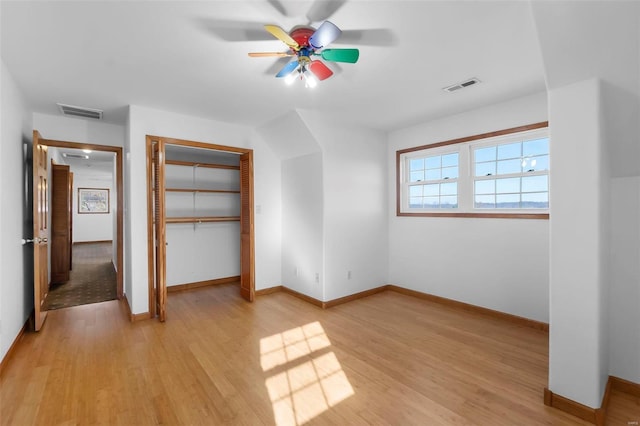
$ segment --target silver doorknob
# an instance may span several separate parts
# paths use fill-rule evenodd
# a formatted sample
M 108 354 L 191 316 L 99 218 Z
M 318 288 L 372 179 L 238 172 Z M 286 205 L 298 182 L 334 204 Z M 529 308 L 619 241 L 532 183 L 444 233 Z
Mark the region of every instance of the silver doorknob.
M 22 239 L 21 242 L 22 240 L 22 245 L 25 245 L 29 243 L 32 243 L 36 240 L 32 239 Z

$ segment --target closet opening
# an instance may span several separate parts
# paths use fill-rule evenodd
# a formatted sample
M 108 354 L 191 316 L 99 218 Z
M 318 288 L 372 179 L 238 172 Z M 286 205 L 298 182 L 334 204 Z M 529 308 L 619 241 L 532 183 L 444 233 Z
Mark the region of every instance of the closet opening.
M 214 285 L 239 282 L 239 295 L 249 301 L 253 301 L 255 289 L 254 280 L 253 159 L 253 150 L 163 137 L 147 136 L 147 172 L 149 311 L 152 317 L 165 321 L 167 312 L 167 296 L 170 292 Z

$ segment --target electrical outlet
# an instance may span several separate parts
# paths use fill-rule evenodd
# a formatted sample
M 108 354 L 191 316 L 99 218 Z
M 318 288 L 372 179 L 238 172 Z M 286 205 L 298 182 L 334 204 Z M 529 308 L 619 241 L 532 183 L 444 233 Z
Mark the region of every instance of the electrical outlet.
M 347 278 L 349 281 L 352 277 L 352 271 L 348 270 L 350 271 L 347 271 Z
M 316 272 L 315 277 L 316 284 L 317 283 L 319 283 L 319 273 Z
M 294 276 L 296 276 L 297 278 L 298 274 L 298 268 L 296 267 L 294 267 Z

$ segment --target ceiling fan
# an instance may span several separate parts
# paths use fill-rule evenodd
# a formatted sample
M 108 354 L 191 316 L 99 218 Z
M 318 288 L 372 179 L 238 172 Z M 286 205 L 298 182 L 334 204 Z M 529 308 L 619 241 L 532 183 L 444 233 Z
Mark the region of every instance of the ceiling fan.
M 288 63 L 276 74 L 276 78 L 284 78 L 286 83 L 290 84 L 297 79 L 303 80 L 306 87 L 315 87 L 318 81 L 325 80 L 333 75 L 333 71 L 321 61 L 313 58 L 318 56 L 327 61 L 347 63 L 356 63 L 359 57 L 359 49 L 326 49 L 326 47 L 340 37 L 342 32 L 336 25 L 329 21 L 325 21 L 316 29 L 310 26 L 296 26 L 288 33 L 278 25 L 264 25 L 265 30 L 287 45 L 290 50 L 283 52 L 254 52 L 247 54 L 251 57 L 293 57 L 294 59 Z

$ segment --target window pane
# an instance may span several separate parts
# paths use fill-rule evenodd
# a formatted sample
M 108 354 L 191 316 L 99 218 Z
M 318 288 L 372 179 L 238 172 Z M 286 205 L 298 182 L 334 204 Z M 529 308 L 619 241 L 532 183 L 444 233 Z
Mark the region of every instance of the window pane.
M 438 196 L 439 194 L 439 184 L 428 184 L 430 185 L 425 185 L 423 186 L 424 190 L 424 196 Z
M 522 192 L 544 192 L 548 191 L 548 176 L 544 175 L 539 176 L 528 176 L 522 178 Z
M 410 198 L 409 207 L 412 208 L 422 208 L 422 197 L 412 197 Z
M 441 156 L 435 156 L 433 157 L 429 157 L 425 159 L 426 167 L 428 169 L 440 168 L 441 164 Z
M 548 196 L 548 192 L 543 192 L 541 193 L 536 193 L 522 194 L 522 208 L 543 208 L 545 209 L 549 207 Z
M 409 187 L 409 196 L 412 197 L 420 197 L 424 194 L 422 193 L 423 189 L 423 185 L 413 185 Z
M 521 173 L 521 159 L 517 159 L 497 161 L 497 174 L 504 174 Z
M 504 195 L 496 195 L 496 208 L 520 208 L 520 194 L 508 194 Z
M 506 179 L 498 179 L 496 182 L 496 193 L 503 193 L 501 194 L 510 193 L 520 193 L 520 178 L 508 178 Z
M 451 154 L 443 155 L 442 158 L 442 167 L 457 166 L 458 164 L 458 153 L 453 153 Z
M 496 146 L 491 146 L 493 147 L 482 148 L 474 150 L 474 160 L 476 163 L 481 162 L 495 160 L 496 158 Z
M 497 157 L 500 161 L 500 159 L 513 159 L 521 157 L 521 143 L 520 142 L 516 143 L 502 145 L 499 145 L 497 149 Z
M 457 196 L 444 196 L 440 198 L 440 207 L 443 208 L 457 208 Z
M 485 163 L 477 163 L 475 169 L 475 176 L 482 176 L 495 175 L 496 173 L 496 163 L 494 162 L 487 162 Z
M 475 182 L 475 194 L 491 194 L 495 193 L 495 180 L 491 179 L 489 180 L 479 180 Z
M 437 168 L 439 169 L 436 169 L 426 170 L 426 180 L 437 180 L 441 179 L 441 169 Z
M 442 183 L 440 186 L 440 194 L 443 195 L 456 195 L 457 193 L 457 185 L 456 181 L 451 183 Z
M 409 167 L 410 171 L 419 170 L 425 169 L 424 168 L 424 160 L 425 159 L 422 158 L 418 159 L 411 159 L 409 163 Z
M 424 200 L 424 207 L 427 208 L 438 208 L 439 206 L 439 197 L 435 196 L 437 197 L 425 197 Z
M 410 182 L 416 182 L 423 181 L 424 179 L 424 171 L 420 170 L 421 171 L 412 171 L 410 174 Z
M 529 141 L 525 141 L 523 144 L 523 156 L 532 156 L 545 154 L 549 153 L 549 138 L 544 138 L 542 139 L 533 140 Z
M 495 196 L 493 195 L 476 195 L 475 198 L 475 208 L 495 208 Z
M 445 179 L 449 178 L 450 179 L 454 179 L 458 178 L 458 168 L 457 166 L 455 167 L 447 167 L 442 169 L 442 178 Z
M 531 157 L 523 159 L 523 171 L 526 172 L 542 170 L 549 170 L 549 155 L 542 155 L 544 156 Z

